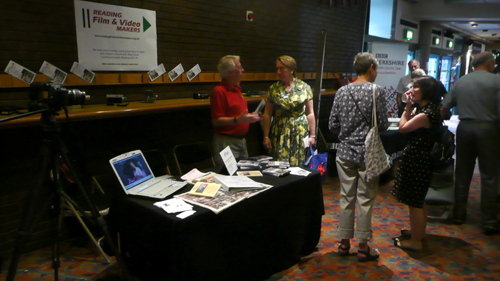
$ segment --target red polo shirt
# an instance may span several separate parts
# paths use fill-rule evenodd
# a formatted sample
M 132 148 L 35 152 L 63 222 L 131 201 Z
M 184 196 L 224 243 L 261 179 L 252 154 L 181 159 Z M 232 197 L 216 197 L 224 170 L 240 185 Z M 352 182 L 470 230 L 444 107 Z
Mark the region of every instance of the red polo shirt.
M 242 114 L 247 108 L 247 102 L 242 95 L 240 86 L 239 85 L 235 87 L 229 84 L 223 79 L 222 82 L 213 89 L 210 100 L 211 108 L 211 118 L 216 119 L 220 117 L 236 117 Z M 240 123 L 227 126 L 220 126 L 214 127 L 215 132 L 219 134 L 239 136 L 243 136 L 247 134 L 249 126 L 249 123 Z

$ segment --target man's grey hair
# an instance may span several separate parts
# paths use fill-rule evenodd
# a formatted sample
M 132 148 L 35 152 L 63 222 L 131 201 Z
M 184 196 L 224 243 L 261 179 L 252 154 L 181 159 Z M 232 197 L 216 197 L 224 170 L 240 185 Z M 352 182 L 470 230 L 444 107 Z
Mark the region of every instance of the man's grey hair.
M 227 72 L 235 69 L 235 60 L 240 60 L 240 57 L 235 55 L 226 55 L 219 60 L 218 66 L 218 70 L 222 78 L 224 78 L 227 76 Z
M 418 69 L 414 70 L 411 74 L 412 79 L 413 78 L 417 77 L 421 77 L 426 76 L 426 74 L 424 70 L 422 69 Z
M 408 66 L 413 62 L 417 62 L 417 63 L 420 67 L 420 63 L 417 59 L 413 59 L 408 62 Z
M 484 52 L 475 56 L 475 57 L 472 63 L 472 67 L 474 67 L 475 68 L 484 64 L 490 60 L 495 58 L 491 52 Z

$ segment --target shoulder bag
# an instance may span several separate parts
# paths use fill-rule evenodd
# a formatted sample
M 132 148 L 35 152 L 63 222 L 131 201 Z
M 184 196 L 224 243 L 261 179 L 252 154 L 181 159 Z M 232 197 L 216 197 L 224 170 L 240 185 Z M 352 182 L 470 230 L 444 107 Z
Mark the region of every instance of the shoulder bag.
M 380 138 L 377 120 L 376 107 L 375 84 L 373 84 L 373 99 L 372 122 L 372 127 L 368 133 L 365 142 L 365 146 L 366 150 L 365 155 L 365 160 L 367 182 L 376 178 L 386 171 L 390 169 L 391 165 L 390 157 L 386 153 Z

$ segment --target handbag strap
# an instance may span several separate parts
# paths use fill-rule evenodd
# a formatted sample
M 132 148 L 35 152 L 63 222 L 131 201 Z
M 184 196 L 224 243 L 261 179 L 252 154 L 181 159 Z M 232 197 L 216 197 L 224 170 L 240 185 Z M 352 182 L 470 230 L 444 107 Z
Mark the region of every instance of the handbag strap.
M 372 119 L 372 127 L 377 127 L 378 125 L 377 121 L 376 106 L 376 100 L 375 102 L 376 97 L 375 92 L 376 86 L 377 85 L 373 84 L 373 102 Z
M 355 105 L 360 113 L 367 123 L 369 123 L 368 121 L 361 110 L 360 109 L 356 101 L 352 95 L 352 94 L 350 91 L 349 94 L 350 95 L 352 100 L 354 101 Z

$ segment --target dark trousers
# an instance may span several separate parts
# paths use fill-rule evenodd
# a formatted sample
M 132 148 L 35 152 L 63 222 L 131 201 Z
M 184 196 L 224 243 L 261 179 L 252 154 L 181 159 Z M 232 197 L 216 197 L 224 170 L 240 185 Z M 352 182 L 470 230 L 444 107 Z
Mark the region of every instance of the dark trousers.
M 481 179 L 481 211 L 483 224 L 493 224 L 497 222 L 497 195 L 499 191 L 500 177 L 500 130 L 498 122 L 482 122 L 462 120 L 459 124 L 457 129 L 456 144 L 456 160 L 455 187 L 455 214 L 465 211 L 468 199 L 469 189 L 477 158 L 478 162 Z
M 401 117 L 404 112 L 406 105 L 406 103 L 402 102 L 401 103 L 399 106 L 398 111 L 398 118 L 402 118 Z

